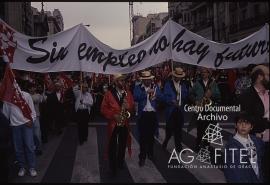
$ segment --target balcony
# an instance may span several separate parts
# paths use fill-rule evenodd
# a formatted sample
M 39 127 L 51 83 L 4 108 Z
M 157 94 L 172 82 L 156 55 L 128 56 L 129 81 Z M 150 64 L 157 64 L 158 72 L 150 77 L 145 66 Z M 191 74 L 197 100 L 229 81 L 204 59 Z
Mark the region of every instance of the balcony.
M 196 32 L 204 29 L 210 27 L 212 27 L 212 21 L 210 20 L 206 21 L 208 20 L 200 22 L 197 23 L 194 23 L 193 28 L 192 27 L 191 31 Z
M 238 27 L 237 24 L 231 24 L 229 29 L 229 33 L 231 33 L 232 34 L 237 32 L 238 31 Z
M 269 21 L 269 17 L 266 15 L 258 15 L 258 16 L 251 18 L 241 21 L 240 20 L 239 27 L 239 31 L 242 30 L 248 29 L 256 26 L 262 25 Z

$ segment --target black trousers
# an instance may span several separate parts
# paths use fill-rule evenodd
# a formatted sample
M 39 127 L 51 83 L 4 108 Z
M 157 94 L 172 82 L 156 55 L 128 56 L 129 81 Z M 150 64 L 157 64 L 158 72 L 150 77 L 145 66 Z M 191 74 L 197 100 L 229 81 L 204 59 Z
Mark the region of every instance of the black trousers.
M 139 139 L 140 149 L 139 159 L 141 160 L 145 160 L 147 154 L 148 158 L 152 158 L 153 157 L 153 153 L 154 137 L 157 121 L 157 116 L 156 112 L 143 112 L 139 120 L 138 121 Z
M 2 183 L 6 182 L 7 183 L 8 181 L 9 173 L 8 154 L 8 150 L 6 149 L 0 149 L 0 182 Z
M 128 129 L 126 126 L 122 127 L 116 126 L 113 131 L 112 135 L 110 139 L 109 148 L 109 166 L 112 171 L 115 172 L 117 171 L 117 167 L 122 167 L 124 163 L 125 158 L 125 154 L 127 142 L 128 133 Z
M 78 134 L 79 142 L 82 143 L 82 142 L 87 141 L 88 135 L 88 124 L 90 116 L 88 111 L 87 109 L 81 110 L 80 109 L 76 112 L 77 122 Z
M 270 174 L 269 165 L 270 159 L 269 161 L 270 155 L 270 143 L 268 142 L 266 142 L 265 145 L 265 149 L 262 161 L 262 167 L 264 182 L 270 182 L 269 178 Z
M 163 145 L 167 146 L 168 142 L 170 139 L 172 135 L 174 135 L 175 147 L 177 152 L 180 152 L 182 149 L 182 143 L 181 145 L 182 137 L 182 128 L 184 123 L 184 119 L 182 111 L 178 108 L 176 108 L 172 113 L 168 122 L 166 125 L 166 136 Z
M 45 143 L 49 142 L 48 141 L 49 127 L 50 126 L 49 123 L 49 117 L 47 109 L 48 109 L 47 104 L 45 103 L 41 103 L 40 106 L 40 126 L 42 142 Z

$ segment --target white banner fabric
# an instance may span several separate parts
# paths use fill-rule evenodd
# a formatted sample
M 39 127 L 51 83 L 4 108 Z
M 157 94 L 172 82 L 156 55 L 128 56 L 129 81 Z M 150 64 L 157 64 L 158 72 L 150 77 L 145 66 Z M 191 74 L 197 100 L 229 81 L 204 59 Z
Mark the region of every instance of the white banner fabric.
M 127 49 L 118 50 L 104 44 L 95 37 L 81 24 L 75 26 L 69 29 L 53 35 L 44 37 L 32 37 L 21 34 L 12 28 L 0 19 L 0 53 L 6 61 L 10 62 L 13 69 L 45 73 L 47 72 L 70 71 L 79 71 L 109 74 L 122 73 L 124 74 L 142 70 L 165 61 L 172 60 L 183 63 L 217 69 L 241 68 L 253 64 L 269 63 L 269 25 L 267 24 L 258 31 L 247 37 L 235 43 L 224 44 L 215 42 L 202 37 L 190 31 L 169 19 L 164 26 L 154 34 L 145 40 Z

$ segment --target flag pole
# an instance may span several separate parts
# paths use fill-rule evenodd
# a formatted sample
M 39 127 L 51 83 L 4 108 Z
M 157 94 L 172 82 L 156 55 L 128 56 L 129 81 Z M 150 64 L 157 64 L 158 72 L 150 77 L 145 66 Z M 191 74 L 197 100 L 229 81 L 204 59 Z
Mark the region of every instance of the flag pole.
M 93 89 L 94 77 L 95 73 L 92 73 L 91 78 L 91 87 L 90 88 L 92 92 Z
M 172 58 L 171 61 L 171 69 L 173 72 L 173 67 L 174 67 Z
M 82 92 L 82 88 L 83 78 L 83 74 L 81 70 L 80 73 L 80 89 Z

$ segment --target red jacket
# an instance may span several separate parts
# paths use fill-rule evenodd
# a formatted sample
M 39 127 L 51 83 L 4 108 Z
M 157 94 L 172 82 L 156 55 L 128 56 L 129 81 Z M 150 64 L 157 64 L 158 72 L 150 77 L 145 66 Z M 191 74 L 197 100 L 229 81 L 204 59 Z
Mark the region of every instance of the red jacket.
M 101 106 L 101 112 L 103 115 L 108 121 L 107 130 L 108 134 L 107 147 L 105 151 L 105 157 L 107 160 L 108 154 L 109 142 L 113 131 L 116 125 L 116 120 L 114 119 L 114 115 L 117 114 L 119 114 L 121 110 L 121 108 L 118 102 L 111 91 L 107 91 L 104 96 Z M 133 112 L 134 108 L 134 101 L 131 93 L 128 89 L 127 91 L 127 95 L 125 98 L 127 99 L 128 105 L 128 110 L 129 112 Z M 129 154 L 131 157 L 131 134 L 129 122 L 127 119 L 124 123 L 127 126 L 128 130 L 128 136 L 127 145 Z

